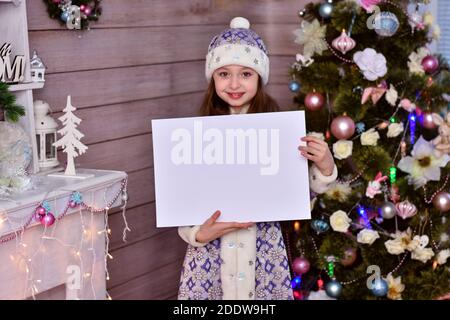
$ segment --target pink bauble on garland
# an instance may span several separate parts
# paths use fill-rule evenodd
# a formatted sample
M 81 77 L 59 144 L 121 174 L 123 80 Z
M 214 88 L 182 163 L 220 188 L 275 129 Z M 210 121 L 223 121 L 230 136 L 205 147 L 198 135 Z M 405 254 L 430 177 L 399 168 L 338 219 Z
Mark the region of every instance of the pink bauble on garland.
M 55 218 L 53 214 L 49 212 L 40 220 L 41 224 L 47 227 L 52 225 L 55 221 Z
M 422 60 L 421 64 L 425 72 L 429 73 L 430 74 L 435 72 L 439 67 L 439 62 L 437 58 L 431 55 L 426 55 Z
M 354 134 L 355 130 L 355 124 L 353 120 L 348 116 L 344 115 L 334 118 L 331 124 L 331 132 L 335 138 L 339 139 L 339 140 L 343 139 L 347 139 L 349 138 Z
M 69 207 L 72 208 L 78 207 L 77 206 L 78 204 L 74 201 L 72 199 L 69 203 Z
M 38 206 L 35 211 L 34 215 L 34 219 L 39 222 L 40 222 L 45 215 L 45 211 L 46 212 L 44 207 L 40 206 Z
M 324 103 L 324 98 L 321 94 L 316 92 L 312 92 L 307 94 L 304 101 L 306 107 L 311 111 L 316 111 L 320 109 L 323 105 Z

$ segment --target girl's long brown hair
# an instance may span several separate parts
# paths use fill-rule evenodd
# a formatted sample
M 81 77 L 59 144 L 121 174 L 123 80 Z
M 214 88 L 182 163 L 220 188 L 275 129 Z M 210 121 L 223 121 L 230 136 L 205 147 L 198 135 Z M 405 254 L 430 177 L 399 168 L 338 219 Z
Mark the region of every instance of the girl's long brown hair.
M 204 97 L 200 110 L 200 116 L 226 115 L 230 113 L 228 104 L 219 97 L 216 92 L 215 89 L 214 79 L 211 79 L 207 90 Z M 265 92 L 263 87 L 261 78 L 259 76 L 258 82 L 258 86 L 256 94 L 252 101 L 251 101 L 248 113 L 252 113 L 273 112 L 279 111 L 279 106 L 275 100 L 269 95 Z

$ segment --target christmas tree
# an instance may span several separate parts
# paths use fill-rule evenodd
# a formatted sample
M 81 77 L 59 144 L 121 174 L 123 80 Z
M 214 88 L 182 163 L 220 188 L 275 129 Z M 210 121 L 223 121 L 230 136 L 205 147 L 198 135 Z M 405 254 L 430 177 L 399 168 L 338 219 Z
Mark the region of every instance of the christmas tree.
M 309 4 L 299 11 L 300 28 L 294 31 L 295 41 L 300 47 L 290 71 L 292 78 L 290 89 L 296 94 L 294 99 L 300 110 L 305 110 L 308 134 L 316 135 L 327 141 L 333 153 L 340 176 L 326 193 L 318 195 L 313 201 L 311 221 L 300 221 L 284 226 L 292 268 L 294 296 L 298 299 L 438 299 L 448 296 L 450 273 L 450 220 L 447 216 L 450 210 L 450 127 L 449 103 L 450 79 L 448 64 L 441 55 L 432 53 L 429 48 L 431 42 L 439 37 L 439 29 L 426 7 L 429 1 L 330 0 Z
M 62 136 L 62 138 L 55 142 L 53 146 L 59 147 L 63 147 L 63 152 L 67 154 L 67 165 L 64 175 L 75 176 L 76 174 L 74 162 L 74 158 L 84 153 L 89 148 L 79 141 L 85 135 L 76 128 L 81 123 L 81 119 L 75 116 L 73 112 L 77 109 L 71 105 L 71 98 L 70 94 L 67 98 L 67 102 L 66 107 L 62 110 L 64 111 L 64 115 L 58 118 L 62 123 L 64 127 L 58 131 Z

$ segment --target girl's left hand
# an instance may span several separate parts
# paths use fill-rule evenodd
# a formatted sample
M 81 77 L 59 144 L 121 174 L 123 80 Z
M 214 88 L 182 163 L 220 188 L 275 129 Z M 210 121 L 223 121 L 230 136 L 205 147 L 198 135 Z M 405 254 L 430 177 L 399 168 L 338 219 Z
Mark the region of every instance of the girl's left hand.
M 303 156 L 308 159 L 314 162 L 317 167 L 324 176 L 330 176 L 333 172 L 334 166 L 334 162 L 333 157 L 326 142 L 318 138 L 311 136 L 301 137 L 301 140 L 307 142 L 307 146 L 299 146 L 298 148 Z

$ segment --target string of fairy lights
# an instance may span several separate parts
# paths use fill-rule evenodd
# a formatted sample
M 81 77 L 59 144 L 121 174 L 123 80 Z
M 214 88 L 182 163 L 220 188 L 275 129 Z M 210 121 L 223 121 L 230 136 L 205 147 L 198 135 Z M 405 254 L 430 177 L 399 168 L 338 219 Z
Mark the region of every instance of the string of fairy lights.
M 126 242 L 126 233 L 130 231 L 125 214 L 128 199 L 127 190 L 127 178 L 121 181 L 120 188 L 108 202 L 108 196 L 111 192 L 106 187 L 103 193 L 103 201 L 105 207 L 97 207 L 82 200 L 82 194 L 76 191 L 72 192 L 62 212 L 50 223 L 42 223 L 43 229 L 37 245 L 33 252 L 27 254 L 28 245 L 24 237 L 28 228 L 33 226 L 32 222 L 37 219 L 37 212 L 41 212 L 41 208 L 50 209 L 50 204 L 48 200 L 44 200 L 37 204 L 36 210 L 26 220 L 20 227 L 14 227 L 13 231 L 0 237 L 0 245 L 15 239 L 15 252 L 9 254 L 10 259 L 25 276 L 25 284 L 23 297 L 35 299 L 40 292 L 39 288 L 43 283 L 40 272 L 45 269 L 42 265 L 47 266 L 48 262 L 44 260 L 48 241 L 56 242 L 60 246 L 70 249 L 70 254 L 75 261 L 81 272 L 80 281 L 80 289 L 86 287 L 88 280 L 92 299 L 105 298 L 97 296 L 94 283 L 94 277 L 100 274 L 95 270 L 99 260 L 95 248 L 96 241 L 102 241 L 95 236 L 104 236 L 104 260 L 103 264 L 106 280 L 110 279 L 108 268 L 108 259 L 114 259 L 109 252 L 111 230 L 108 223 L 108 212 L 121 195 L 121 213 L 125 226 L 122 233 L 122 240 Z M 67 243 L 56 235 L 58 227 L 58 222 L 70 212 L 79 215 L 81 228 L 79 241 L 72 243 Z M 7 223 L 11 226 L 17 226 L 5 210 L 0 210 L 0 225 Z M 99 220 L 94 217 L 101 213 L 104 219 L 99 230 L 96 226 Z M 56 211 L 57 199 L 56 195 L 51 202 Z M 70 298 L 82 299 L 77 292 Z M 105 290 L 106 299 L 111 299 L 109 293 Z M 91 191 L 92 202 L 94 202 L 94 191 Z M 47 199 L 48 192 L 43 199 Z M 91 254 L 85 258 L 86 253 Z M 38 260 L 42 260 L 40 266 Z

